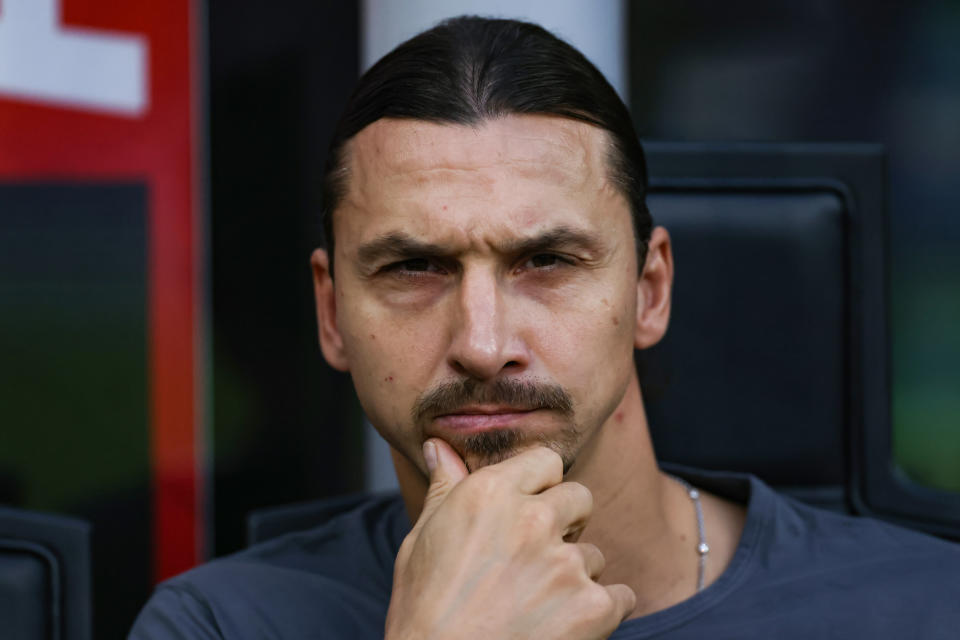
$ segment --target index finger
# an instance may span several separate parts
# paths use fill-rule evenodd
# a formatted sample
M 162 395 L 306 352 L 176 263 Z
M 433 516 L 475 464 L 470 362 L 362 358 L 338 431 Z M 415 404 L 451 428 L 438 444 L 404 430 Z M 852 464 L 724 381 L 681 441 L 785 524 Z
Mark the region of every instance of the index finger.
M 624 584 L 614 584 L 604 587 L 614 602 L 614 610 L 613 615 L 618 625 L 629 617 L 633 612 L 637 603 L 635 592 L 628 586 Z
M 538 446 L 525 450 L 491 467 L 496 468 L 498 473 L 503 475 L 508 482 L 519 488 L 521 492 L 532 495 L 539 493 L 562 482 L 563 478 L 563 461 L 560 455 L 551 449 L 544 446 Z

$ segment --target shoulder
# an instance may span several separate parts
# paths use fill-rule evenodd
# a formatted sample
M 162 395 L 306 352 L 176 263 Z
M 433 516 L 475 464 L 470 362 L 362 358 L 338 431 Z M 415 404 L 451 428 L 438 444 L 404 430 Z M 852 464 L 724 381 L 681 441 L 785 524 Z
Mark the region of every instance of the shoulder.
M 755 586 L 762 591 L 772 581 L 778 585 L 794 584 L 815 587 L 818 581 L 847 586 L 858 585 L 854 592 L 863 593 L 875 588 L 922 591 L 938 584 L 960 596 L 960 545 L 872 518 L 847 515 L 811 506 L 775 491 L 754 475 L 700 470 L 670 465 L 667 470 L 720 497 L 747 506 L 747 516 L 730 569 L 721 577 L 723 584 L 742 583 L 748 590 Z
M 772 496 L 766 524 L 769 529 L 769 553 L 774 554 L 781 552 L 797 553 L 806 562 L 817 565 L 821 562 L 854 566 L 878 565 L 885 566 L 906 563 L 918 568 L 925 566 L 928 562 L 943 569 L 956 568 L 960 560 L 960 545 L 900 526 L 869 517 L 853 516 L 820 509 L 774 493 L 767 489 Z
M 851 516 L 816 508 L 775 492 L 757 478 L 736 474 L 706 473 L 688 477 L 704 488 L 729 499 L 747 503 L 747 519 L 733 560 L 717 581 L 684 603 L 625 628 L 619 637 L 636 637 L 636 631 L 671 629 L 671 637 L 806 638 L 814 637 L 917 638 L 944 640 L 955 637 L 960 613 L 960 545 L 870 518 Z
M 955 605 L 960 599 L 960 545 L 871 518 L 850 516 L 818 509 L 769 492 L 771 497 L 764 524 L 765 530 L 758 539 L 751 575 L 743 586 L 757 604 L 774 605 L 770 597 L 802 605 L 801 609 L 835 623 L 857 621 L 858 628 L 877 637 L 896 637 L 897 632 L 914 637 L 941 637 L 935 628 L 927 628 L 933 620 L 960 622 L 960 609 Z
M 161 584 L 138 618 L 131 638 L 308 637 L 319 631 L 326 637 L 367 637 L 372 629 L 381 635 L 391 588 L 393 560 L 408 523 L 399 496 L 372 497 L 355 509 L 313 530 L 286 535 L 196 568 Z

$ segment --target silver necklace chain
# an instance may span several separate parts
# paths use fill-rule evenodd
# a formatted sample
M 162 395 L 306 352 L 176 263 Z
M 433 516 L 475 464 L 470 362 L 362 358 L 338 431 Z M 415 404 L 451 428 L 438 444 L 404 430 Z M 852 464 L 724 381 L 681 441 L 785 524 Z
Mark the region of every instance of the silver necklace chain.
M 698 555 L 698 565 L 697 592 L 703 590 L 704 586 L 705 569 L 708 554 L 710 550 L 706 540 L 703 513 L 699 491 L 694 487 L 684 480 L 671 474 L 666 475 L 681 485 L 685 490 L 693 503 L 696 515 L 698 534 L 698 542 L 696 550 Z

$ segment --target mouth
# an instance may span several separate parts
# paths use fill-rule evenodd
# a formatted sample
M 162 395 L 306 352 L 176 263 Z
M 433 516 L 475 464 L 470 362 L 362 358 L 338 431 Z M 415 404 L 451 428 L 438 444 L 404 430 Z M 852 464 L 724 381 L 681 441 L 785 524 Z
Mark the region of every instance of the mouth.
M 475 407 L 465 407 L 452 412 L 436 416 L 434 422 L 436 426 L 465 434 L 495 429 L 515 428 L 537 410 L 512 407 L 494 407 L 479 406 Z

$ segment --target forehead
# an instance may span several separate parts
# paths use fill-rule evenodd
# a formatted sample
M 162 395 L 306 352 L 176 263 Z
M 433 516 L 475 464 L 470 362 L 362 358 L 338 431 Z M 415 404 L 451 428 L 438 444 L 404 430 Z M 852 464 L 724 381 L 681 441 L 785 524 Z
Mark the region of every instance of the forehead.
M 359 177 L 393 178 L 435 170 L 467 170 L 505 168 L 522 176 L 539 177 L 559 184 L 603 177 L 608 146 L 606 132 L 586 123 L 558 117 L 538 115 L 511 115 L 471 125 L 441 124 L 415 120 L 382 119 L 365 128 L 355 137 L 350 146 L 350 169 Z
M 540 115 L 509 115 L 470 126 L 401 119 L 381 119 L 362 130 L 347 147 L 347 192 L 334 222 L 338 239 L 342 230 L 351 235 L 365 236 L 388 231 L 379 227 L 402 222 L 415 233 L 437 232 L 437 222 L 467 228 L 539 223 L 552 216 L 578 217 L 608 206 L 613 198 L 624 202 L 607 178 L 608 136 L 602 129 L 571 119 Z

